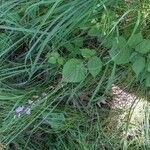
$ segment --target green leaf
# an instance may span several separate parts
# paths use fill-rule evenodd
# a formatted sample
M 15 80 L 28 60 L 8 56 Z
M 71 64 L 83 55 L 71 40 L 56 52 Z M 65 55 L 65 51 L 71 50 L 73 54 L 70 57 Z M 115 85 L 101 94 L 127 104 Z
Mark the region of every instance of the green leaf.
M 150 52 L 147 57 L 149 60 L 150 58 Z
M 56 64 L 58 59 L 59 59 L 60 55 L 58 52 L 52 52 L 47 54 L 48 60 L 49 63 L 52 64 Z
M 51 64 L 56 64 L 57 63 L 57 59 L 54 57 L 49 57 L 48 62 Z
M 61 129 L 64 124 L 65 118 L 64 114 L 62 113 L 54 113 L 44 112 L 42 115 L 44 119 L 44 121 L 46 124 L 50 124 L 52 128 L 56 130 Z
M 130 57 L 130 61 L 133 62 L 135 58 L 138 54 L 138 52 L 133 52 Z
M 96 56 L 95 56 L 91 58 L 90 58 L 88 62 L 88 69 L 91 74 L 94 78 L 99 74 L 102 69 L 102 63 L 101 59 Z
M 51 56 L 57 59 L 61 56 L 60 55 L 58 52 L 53 52 L 48 55 Z
M 79 47 L 83 47 L 83 38 L 77 38 L 72 41 L 72 42 L 75 46 L 76 48 L 76 46 Z
M 63 65 L 65 60 L 63 57 L 60 57 L 57 61 L 59 65 Z
M 132 65 L 132 68 L 135 73 L 136 73 L 137 77 L 139 76 L 139 75 L 144 69 L 146 65 L 146 59 L 144 57 L 137 55 L 139 56 L 136 56 Z
M 96 51 L 94 50 L 90 50 L 92 49 L 84 48 L 86 49 L 81 49 L 81 53 L 84 58 L 89 58 L 95 55 L 96 53 Z
M 150 87 L 150 72 L 146 77 L 146 87 Z
M 70 53 L 71 51 L 70 55 L 71 57 L 75 57 L 77 54 L 81 54 L 80 48 L 75 46 L 75 45 L 71 43 L 68 43 L 63 46 L 66 48 Z
M 150 52 L 150 39 L 144 39 L 141 43 L 136 46 L 135 50 L 140 53 L 142 54 L 146 54 Z
M 103 36 L 105 37 L 101 37 L 102 43 L 101 44 L 105 47 L 109 49 L 111 49 L 113 44 L 114 38 L 116 38 L 112 35 L 110 35 L 107 37 Z
M 66 43 L 64 46 L 67 50 L 71 52 L 75 50 L 75 49 L 74 45 L 70 43 Z
M 130 60 L 130 58 L 132 51 L 126 44 L 127 44 L 126 40 L 121 36 L 119 38 L 114 41 L 112 49 L 109 51 L 110 56 L 115 63 L 119 65 L 121 64 L 125 64 L 129 62 Z
M 75 58 L 68 60 L 64 66 L 63 68 L 62 77 L 63 75 L 62 80 L 65 82 L 80 82 L 84 80 L 85 79 L 86 71 L 86 70 L 82 61 L 77 59 L 73 59 Z
M 88 33 L 89 36 L 100 36 L 100 32 L 96 26 L 95 26 L 91 27 L 91 28 Z
M 140 33 L 136 34 L 133 35 L 130 39 L 128 43 L 128 45 L 132 48 L 134 48 L 143 41 L 143 37 L 141 33 L 140 31 Z
M 147 71 L 150 72 L 150 61 L 149 59 L 147 66 Z

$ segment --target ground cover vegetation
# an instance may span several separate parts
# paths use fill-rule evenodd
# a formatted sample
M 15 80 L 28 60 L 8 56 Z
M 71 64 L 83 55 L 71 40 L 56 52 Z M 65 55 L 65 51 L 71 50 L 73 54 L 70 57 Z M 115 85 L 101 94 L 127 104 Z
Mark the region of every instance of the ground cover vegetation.
M 104 150 L 119 150 L 121 149 L 132 150 L 150 149 L 149 133 L 149 106 L 150 94 L 149 90 L 150 86 L 150 33 L 149 24 L 150 18 L 149 14 L 150 8 L 150 0 L 54 0 L 1 0 L 0 3 L 0 144 L 0 149 L 19 150 Z M 110 94 L 110 89 L 113 83 L 127 91 L 129 91 L 148 102 L 144 108 L 145 112 L 142 131 L 133 136 L 128 136 L 129 120 L 125 121 L 124 125 L 117 129 L 116 121 L 111 122 L 113 117 L 118 115 L 118 111 L 112 110 L 110 105 L 112 98 Z M 130 111 L 128 114 L 130 119 Z

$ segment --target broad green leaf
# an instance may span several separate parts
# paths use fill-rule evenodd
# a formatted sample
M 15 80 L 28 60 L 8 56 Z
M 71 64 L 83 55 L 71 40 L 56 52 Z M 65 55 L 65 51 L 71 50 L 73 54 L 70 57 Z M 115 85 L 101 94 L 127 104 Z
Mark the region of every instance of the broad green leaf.
M 81 53 L 84 58 L 89 58 L 95 55 L 96 53 L 96 51 L 94 50 L 90 50 L 92 49 L 84 48 L 86 49 L 81 49 Z
M 62 77 L 63 75 L 62 80 L 65 82 L 80 82 L 84 80 L 85 79 L 86 71 L 86 70 L 82 61 L 74 58 L 69 60 L 68 60 L 64 66 L 63 68 Z
M 130 58 L 132 51 L 126 44 L 127 44 L 125 39 L 121 36 L 117 38 L 119 39 L 117 41 L 117 39 L 114 41 L 112 49 L 109 51 L 109 53 L 112 59 L 115 63 L 119 65 L 121 64 L 125 64 L 129 62 L 130 60 Z
M 143 41 L 143 37 L 141 33 L 140 31 L 140 33 L 136 34 L 133 35 L 130 39 L 128 43 L 128 45 L 132 48 L 134 48 Z
M 88 62 L 88 69 L 91 74 L 94 78 L 99 74 L 102 69 L 102 63 L 101 59 L 96 56 L 95 56 L 91 58 L 90 58 Z
M 150 61 L 149 59 L 147 66 L 147 71 L 150 72 Z
M 136 46 L 135 50 L 140 53 L 142 54 L 146 54 L 150 52 L 150 39 L 144 39 L 141 43 Z
M 142 72 L 144 69 L 146 65 L 146 59 L 143 57 L 139 55 L 137 56 L 136 56 L 134 61 L 132 65 L 132 68 L 135 73 L 136 73 L 137 77 L 138 77 L 139 74 L 142 73 Z
M 150 87 L 150 72 L 146 77 L 146 87 Z

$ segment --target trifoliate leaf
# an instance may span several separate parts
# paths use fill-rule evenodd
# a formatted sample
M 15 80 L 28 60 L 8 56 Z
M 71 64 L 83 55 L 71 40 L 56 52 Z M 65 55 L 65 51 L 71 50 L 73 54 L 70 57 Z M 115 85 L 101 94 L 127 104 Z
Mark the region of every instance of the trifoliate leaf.
M 85 79 L 86 71 L 86 70 L 82 61 L 78 59 L 73 59 L 75 58 L 68 60 L 64 66 L 63 68 L 62 77 L 63 75 L 62 80 L 65 82 L 80 82 L 84 80 Z
M 91 58 L 90 58 L 88 62 L 88 69 L 91 74 L 94 78 L 99 74 L 102 69 L 102 63 L 101 59 L 96 56 L 95 56 Z

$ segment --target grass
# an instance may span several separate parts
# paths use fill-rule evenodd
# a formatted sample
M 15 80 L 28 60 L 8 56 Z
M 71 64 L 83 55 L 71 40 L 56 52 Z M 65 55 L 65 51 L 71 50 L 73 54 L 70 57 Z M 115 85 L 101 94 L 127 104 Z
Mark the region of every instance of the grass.
M 33 1 L 24 0 L 20 1 L 16 0 L 2 0 L 0 3 L 0 94 L 0 149 L 19 150 L 43 150 L 41 149 L 49 150 L 68 150 L 72 149 L 77 150 L 83 149 L 88 150 L 110 150 L 112 149 L 117 150 L 121 149 L 125 150 L 130 149 L 145 150 L 149 149 L 149 103 L 144 107 L 145 113 L 143 127 L 138 135 L 132 137 L 122 136 L 122 131 L 129 128 L 116 128 L 117 119 L 112 122 L 113 118 L 118 118 L 119 114 L 111 110 L 107 104 L 101 107 L 97 106 L 97 102 L 110 97 L 109 92 L 110 87 L 114 83 L 126 90 L 131 90 L 139 97 L 143 97 L 149 101 L 149 89 L 145 87 L 144 83 L 138 81 L 129 64 L 117 66 L 109 56 L 109 50 L 112 46 L 112 38 L 122 35 L 129 41 L 132 36 L 138 31 L 142 31 L 145 37 L 149 37 L 149 15 L 145 7 L 146 1 L 140 2 L 126 3 L 122 0 L 116 1 L 100 0 L 66 0 L 68 1 L 60 0 L 31 0 Z M 97 56 L 102 58 L 103 66 L 102 70 L 95 79 L 87 73 L 86 80 L 79 83 L 65 83 L 61 80 L 63 65 L 53 64 L 48 62 L 48 55 L 52 52 L 58 52 L 63 57 L 65 62 L 71 58 L 82 58 L 77 51 L 82 48 L 95 49 Z M 24 114 L 18 115 L 15 111 L 18 106 L 23 106 L 32 110 L 30 115 Z M 129 120 L 123 124 L 128 126 Z M 82 62 L 87 63 L 86 58 Z M 30 105 L 29 101 L 34 101 Z

